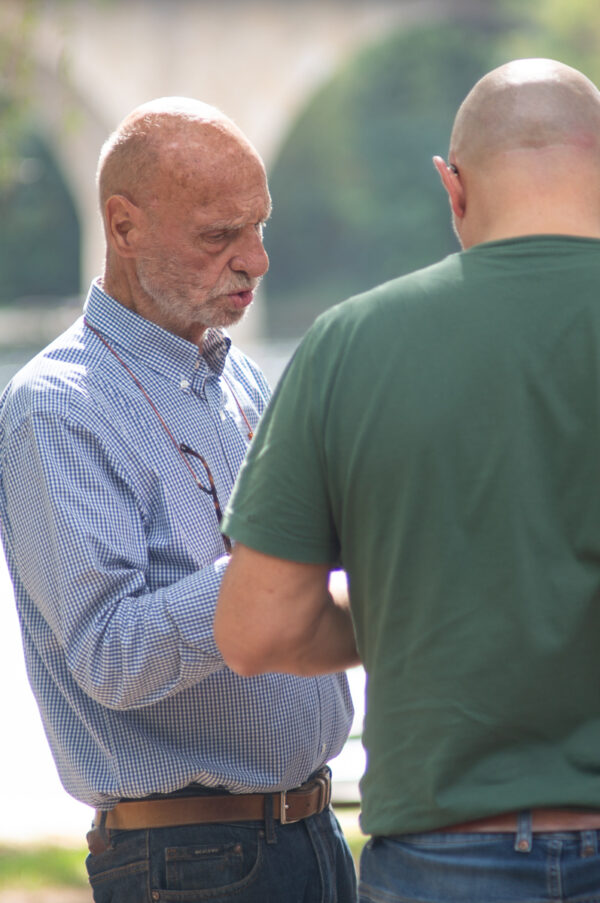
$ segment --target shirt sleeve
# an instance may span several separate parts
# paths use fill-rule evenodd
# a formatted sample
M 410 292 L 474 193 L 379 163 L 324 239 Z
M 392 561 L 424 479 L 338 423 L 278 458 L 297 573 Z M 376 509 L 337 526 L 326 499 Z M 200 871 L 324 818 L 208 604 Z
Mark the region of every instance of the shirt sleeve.
M 339 563 L 339 542 L 330 499 L 326 448 L 324 438 L 327 416 L 328 366 L 323 367 L 323 356 L 314 352 L 313 332 L 309 331 L 283 375 L 258 429 L 238 477 L 224 517 L 223 529 L 231 538 L 266 554 L 301 563 Z
M 221 579 L 228 560 L 225 556 L 169 585 L 151 589 L 147 583 L 148 541 L 146 534 L 149 519 L 127 469 L 90 429 L 59 416 L 38 414 L 25 420 L 7 443 L 2 468 L 2 486 L 6 514 L 3 525 L 8 557 L 32 604 L 36 606 L 63 650 L 73 677 L 88 695 L 108 708 L 127 709 L 146 706 L 192 685 L 225 666 L 212 636 L 212 622 Z

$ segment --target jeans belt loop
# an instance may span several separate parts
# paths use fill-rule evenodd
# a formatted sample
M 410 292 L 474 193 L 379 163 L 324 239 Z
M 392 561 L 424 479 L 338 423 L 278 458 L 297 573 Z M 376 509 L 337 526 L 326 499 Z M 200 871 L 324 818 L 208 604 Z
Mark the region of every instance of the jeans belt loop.
M 590 830 L 581 832 L 581 847 L 580 854 L 582 858 L 587 858 L 591 856 L 598 856 L 598 832 L 595 830 Z
M 265 839 L 268 844 L 272 844 L 277 843 L 277 837 L 275 828 L 274 809 L 274 795 L 269 795 L 265 795 Z
M 514 848 L 516 852 L 527 853 L 531 852 L 532 846 L 532 814 L 530 810 L 526 810 L 518 813 L 517 826 L 517 830 Z

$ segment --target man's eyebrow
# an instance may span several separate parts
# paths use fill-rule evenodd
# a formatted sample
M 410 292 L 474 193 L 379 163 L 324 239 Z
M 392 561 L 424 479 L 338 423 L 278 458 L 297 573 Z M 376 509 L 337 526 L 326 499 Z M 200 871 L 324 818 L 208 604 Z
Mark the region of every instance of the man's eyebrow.
M 231 231 L 240 228 L 242 225 L 233 222 L 229 220 L 230 221 L 218 221 L 199 227 L 197 231 L 202 234 L 207 233 L 225 231 Z
M 216 221 L 198 228 L 197 233 L 200 234 L 209 234 L 213 232 L 227 232 L 239 230 L 244 227 L 246 223 L 229 220 L 223 221 Z M 272 212 L 272 206 L 269 207 L 264 217 L 256 221 L 259 224 L 264 224 L 270 219 Z

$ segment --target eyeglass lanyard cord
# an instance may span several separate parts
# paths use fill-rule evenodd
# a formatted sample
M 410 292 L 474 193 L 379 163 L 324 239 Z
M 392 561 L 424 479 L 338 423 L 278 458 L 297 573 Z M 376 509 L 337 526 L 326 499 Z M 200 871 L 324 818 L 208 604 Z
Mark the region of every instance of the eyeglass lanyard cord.
M 200 488 L 204 489 L 185 455 L 182 451 L 179 444 L 143 385 L 127 364 L 99 331 L 84 317 L 84 324 L 105 346 L 109 350 L 130 376 L 145 398 L 159 421 L 181 459 L 190 473 L 195 482 Z M 252 439 L 253 433 L 249 422 L 228 380 L 223 375 L 223 378 L 231 392 L 242 415 L 248 428 L 248 438 Z
M 253 430 L 249 421 L 227 377 L 223 374 L 221 374 L 221 378 L 223 379 L 230 391 L 232 396 L 235 401 L 239 411 L 245 423 L 248 430 L 247 436 L 248 440 L 252 440 L 254 435 Z

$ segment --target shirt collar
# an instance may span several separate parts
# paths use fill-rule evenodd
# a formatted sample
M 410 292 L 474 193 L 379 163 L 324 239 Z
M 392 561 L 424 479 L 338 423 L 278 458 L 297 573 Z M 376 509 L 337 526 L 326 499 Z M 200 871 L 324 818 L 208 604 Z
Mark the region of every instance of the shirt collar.
M 147 365 L 166 376 L 179 382 L 183 376 L 198 372 L 200 368 L 205 367 L 208 375 L 212 374 L 220 376 L 223 372 L 231 344 L 231 339 L 222 329 L 210 328 L 205 333 L 202 354 L 196 345 L 168 331 L 126 307 L 105 292 L 96 280 L 91 285 L 84 307 L 84 318 L 110 342 L 133 358 L 139 358 Z

